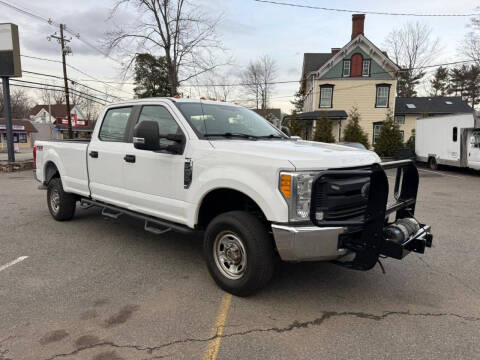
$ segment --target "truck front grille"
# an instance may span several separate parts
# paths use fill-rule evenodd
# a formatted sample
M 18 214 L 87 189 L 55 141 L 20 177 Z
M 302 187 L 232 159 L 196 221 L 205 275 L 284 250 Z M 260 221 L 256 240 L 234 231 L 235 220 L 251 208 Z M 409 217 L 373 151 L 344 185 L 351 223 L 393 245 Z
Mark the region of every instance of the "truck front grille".
M 313 210 L 316 214 L 323 213 L 323 220 L 339 221 L 348 220 L 356 218 L 363 218 L 367 207 L 369 188 L 369 184 L 370 178 L 365 176 L 357 176 L 327 175 L 315 183 L 316 189 L 314 193 L 316 197 L 314 203 L 316 206 Z

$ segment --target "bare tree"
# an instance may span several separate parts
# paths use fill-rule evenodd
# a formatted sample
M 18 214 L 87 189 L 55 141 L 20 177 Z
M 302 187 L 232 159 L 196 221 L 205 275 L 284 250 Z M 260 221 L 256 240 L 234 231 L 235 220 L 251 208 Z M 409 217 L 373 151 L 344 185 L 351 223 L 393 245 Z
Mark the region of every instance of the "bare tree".
M 15 89 L 10 92 L 11 113 L 13 119 L 28 119 L 30 110 L 32 106 L 32 102 L 30 97 L 29 97 L 24 89 Z M 0 116 L 3 116 L 5 103 L 4 102 L 3 92 L 0 88 Z
M 267 55 L 265 55 L 255 61 L 250 63 L 241 75 L 241 79 L 243 91 L 245 94 L 257 109 L 266 109 L 271 98 L 274 86 L 275 85 L 271 83 L 275 80 L 277 73 L 276 61 Z
M 48 85 L 44 85 L 42 89 L 41 91 L 40 89 L 40 98 L 42 102 L 42 104 L 63 104 L 65 101 L 65 95 L 63 91 L 57 91 L 48 89 Z
M 107 35 L 107 44 L 110 49 L 123 48 L 129 54 L 129 61 L 124 70 L 128 72 L 135 58 L 137 51 L 165 56 L 168 72 L 170 90 L 171 96 L 176 95 L 181 84 L 199 75 L 212 70 L 220 66 L 213 54 L 214 50 L 223 49 L 220 42 L 216 37 L 216 28 L 221 18 L 212 18 L 206 15 L 200 7 L 187 0 L 118 0 L 112 13 L 113 17 L 120 6 L 130 4 L 135 6 L 140 16 L 139 24 L 128 28 L 120 27 Z
M 470 25 L 471 31 L 466 34 L 464 40 L 460 46 L 460 51 L 466 56 L 470 59 L 476 62 L 478 67 L 480 64 L 480 17 L 475 17 L 471 19 Z
M 423 68 L 431 63 L 431 61 L 437 57 L 440 51 L 439 38 L 432 39 L 432 29 L 425 23 L 418 22 L 414 23 L 405 23 L 401 28 L 393 30 L 387 37 L 385 41 L 385 47 L 393 61 L 402 68 L 398 78 L 397 88 L 397 92 L 399 96 L 411 97 L 416 95 L 415 87 L 421 82 L 426 73 Z

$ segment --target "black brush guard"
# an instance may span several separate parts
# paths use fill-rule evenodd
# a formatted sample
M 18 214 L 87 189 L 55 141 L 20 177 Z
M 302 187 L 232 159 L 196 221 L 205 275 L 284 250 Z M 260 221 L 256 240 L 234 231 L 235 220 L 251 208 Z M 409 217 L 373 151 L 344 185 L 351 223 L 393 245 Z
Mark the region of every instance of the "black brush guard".
M 384 237 L 383 230 L 388 224 L 388 216 L 396 211 L 396 220 L 404 218 L 413 218 L 414 214 L 419 181 L 419 176 L 417 168 L 411 160 L 402 160 L 371 165 L 367 168 L 330 170 L 324 171 L 317 176 L 313 182 L 310 216 L 312 223 L 320 227 L 346 227 L 346 231 L 339 240 L 339 247 L 347 248 L 356 254 L 353 260 L 345 262 L 336 262 L 340 265 L 359 270 L 368 270 L 374 267 L 381 255 L 401 259 L 411 251 L 424 253 L 425 247 L 431 247 L 433 237 L 430 233 L 430 226 L 420 223 L 420 230 L 401 243 L 392 241 Z M 324 219 L 317 215 L 320 199 L 323 195 L 318 192 L 326 188 L 325 185 L 333 184 L 340 179 L 347 180 L 354 177 L 368 179 L 370 186 L 361 190 L 365 199 L 366 207 L 361 208 L 363 215 L 341 220 Z M 397 168 L 394 193 L 396 201 L 388 206 L 389 183 L 385 170 Z

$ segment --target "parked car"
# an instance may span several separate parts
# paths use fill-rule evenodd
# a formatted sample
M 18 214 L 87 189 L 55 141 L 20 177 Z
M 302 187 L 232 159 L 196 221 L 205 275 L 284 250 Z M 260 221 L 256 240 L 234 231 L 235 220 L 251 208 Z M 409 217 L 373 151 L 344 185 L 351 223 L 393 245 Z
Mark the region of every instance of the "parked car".
M 173 230 L 186 233 L 204 231 L 204 253 L 210 273 L 219 286 L 236 295 L 245 296 L 265 286 L 273 274 L 276 253 L 284 261 L 331 261 L 349 268 L 367 271 L 376 265 L 381 255 L 401 259 L 411 251 L 422 253 L 432 240 L 428 225 L 418 223 L 414 217 L 418 180 L 418 173 L 411 160 L 380 164 L 376 153 L 335 145 L 291 139 L 257 114 L 243 107 L 222 102 L 167 98 L 133 100 L 107 106 L 96 123 L 91 141 L 37 141 L 34 148 L 37 179 L 47 186 L 47 204 L 52 217 L 59 221 L 72 220 L 78 201 L 82 207 L 99 206 L 103 215 L 115 218 L 128 215 L 143 219 L 146 230 L 158 234 Z M 397 192 L 397 203 L 387 206 L 388 182 L 384 169 L 399 168 L 403 175 L 402 186 Z M 387 221 L 390 213 L 396 213 L 395 221 Z
M 416 129 L 415 148 L 416 156 L 418 161 L 426 162 L 431 169 L 436 170 L 439 164 L 460 167 L 465 167 L 480 170 L 480 122 L 471 114 L 457 114 L 416 119 Z

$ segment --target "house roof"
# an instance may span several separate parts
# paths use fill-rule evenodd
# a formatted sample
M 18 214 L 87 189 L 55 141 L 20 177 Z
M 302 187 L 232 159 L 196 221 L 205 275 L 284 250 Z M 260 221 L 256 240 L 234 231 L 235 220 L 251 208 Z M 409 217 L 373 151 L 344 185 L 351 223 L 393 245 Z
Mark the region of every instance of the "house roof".
M 25 131 L 30 133 L 34 132 L 38 132 L 38 131 L 35 127 L 29 120 L 23 119 L 12 119 L 12 125 L 17 126 L 23 126 Z M 0 125 L 6 125 L 5 120 L 4 118 L 0 118 Z
M 66 104 L 52 104 L 51 106 L 50 104 L 51 113 L 50 115 L 56 118 L 59 117 L 63 117 L 67 116 L 67 109 Z M 39 105 L 35 105 L 30 111 L 30 115 L 32 116 L 36 116 L 42 109 L 45 109 L 48 113 L 49 105 L 41 104 L 40 104 Z M 71 109 L 73 109 L 76 105 L 71 103 L 70 108 Z
M 303 73 L 306 74 L 311 73 L 309 72 L 315 71 L 322 67 L 330 58 L 334 56 L 334 54 L 330 53 L 304 53 Z
M 332 120 L 345 119 L 348 117 L 346 111 L 342 110 L 323 110 L 319 111 L 307 112 L 296 114 L 296 119 L 299 120 L 316 120 L 322 118 L 327 118 Z M 292 116 L 289 116 L 285 118 L 289 118 Z
M 395 103 L 395 115 L 422 114 L 442 114 L 465 113 L 473 113 L 473 109 L 460 97 L 409 97 L 411 98 L 403 97 L 397 97 Z
M 278 119 L 281 119 L 281 109 L 279 108 L 272 108 L 270 109 L 252 109 L 253 111 L 262 116 L 265 117 L 270 114 L 274 116 Z

